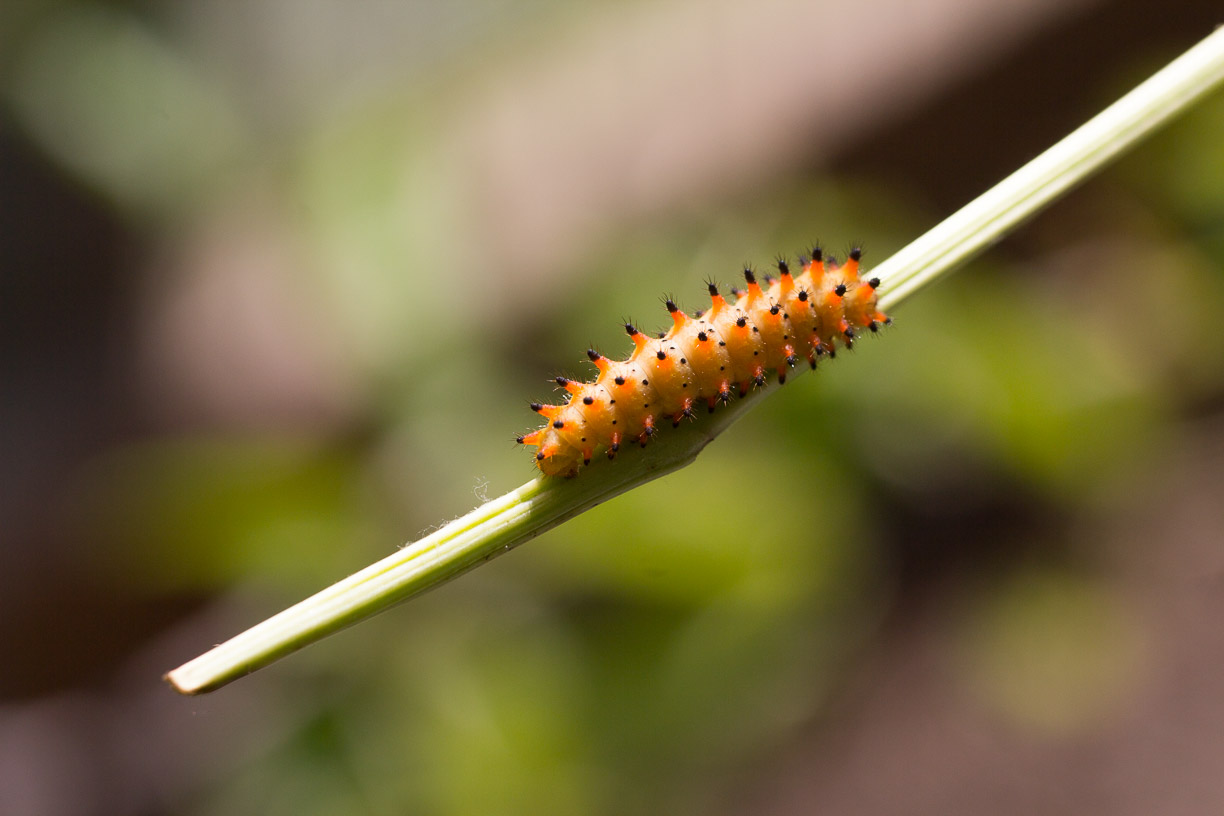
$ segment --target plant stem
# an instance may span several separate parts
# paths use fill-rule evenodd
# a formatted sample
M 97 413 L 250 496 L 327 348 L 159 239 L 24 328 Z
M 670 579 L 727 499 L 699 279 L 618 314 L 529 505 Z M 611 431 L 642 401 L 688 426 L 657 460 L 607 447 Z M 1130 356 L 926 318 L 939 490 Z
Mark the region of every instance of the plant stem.
M 872 270 L 886 284 L 881 296 L 882 308 L 891 307 L 943 274 L 965 262 L 1156 129 L 1215 89 L 1224 79 L 1224 27 L 1220 28 L 1098 115 Z
M 707 443 L 754 406 L 761 399 L 759 391 L 703 420 L 663 434 L 645 450 L 613 462 L 596 463 L 575 479 L 538 478 L 448 524 L 437 531 L 240 634 L 165 676 L 179 693 L 195 694 L 213 690 L 311 643 L 448 580 L 621 493 L 690 463 Z M 1224 78 L 1224 29 L 1220 29 L 1060 142 L 874 269 L 873 274 L 881 279 L 881 305 L 889 309 L 925 285 L 965 261 L 1171 118 L 1213 90 Z

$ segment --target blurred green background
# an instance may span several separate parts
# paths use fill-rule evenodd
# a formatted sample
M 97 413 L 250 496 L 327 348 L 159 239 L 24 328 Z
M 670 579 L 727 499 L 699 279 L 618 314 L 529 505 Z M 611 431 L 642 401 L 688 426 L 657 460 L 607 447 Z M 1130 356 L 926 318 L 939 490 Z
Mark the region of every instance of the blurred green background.
M 548 377 L 586 372 L 583 349 L 627 350 L 619 320 L 662 325 L 661 292 L 699 309 L 703 283 L 820 240 L 838 253 L 858 241 L 876 263 L 1083 121 L 1224 20 L 1214 2 L 931 0 L 600 3 L 519 2 L 14 2 L 0 8 L 0 655 L 0 813 L 23 814 L 382 814 L 1203 813 L 1224 810 L 1224 271 L 1224 98 L 1217 96 L 956 275 L 902 306 L 894 328 L 772 397 L 684 470 L 607 504 L 453 583 L 204 698 L 178 698 L 159 674 L 534 474 L 513 436 L 534 425 L 525 403 L 551 394 Z

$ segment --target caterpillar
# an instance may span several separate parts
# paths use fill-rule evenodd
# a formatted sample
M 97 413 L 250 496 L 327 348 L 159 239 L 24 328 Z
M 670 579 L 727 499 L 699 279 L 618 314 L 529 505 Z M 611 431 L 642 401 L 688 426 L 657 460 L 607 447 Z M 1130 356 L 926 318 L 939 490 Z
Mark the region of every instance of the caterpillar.
M 544 475 L 572 477 L 601 450 L 614 460 L 623 443 L 636 442 L 644 447 L 667 419 L 674 425 L 694 417 L 694 408 L 704 403 L 711 413 L 730 400 L 734 389 L 742 399 L 751 387 L 763 387 L 772 371 L 782 385 L 789 370 L 804 358 L 814 370 L 819 356 L 835 357 L 837 342 L 850 348 L 859 330 L 875 331 L 892 322 L 877 306 L 878 278 L 860 279 L 861 248 L 852 249 L 843 265 L 817 247 L 798 259 L 801 272 L 793 276 L 786 258 L 776 260 L 778 277 L 765 276 L 763 289 L 751 267 L 744 267 L 745 290 L 731 288 L 732 301 L 723 296 L 714 282 L 708 283 L 711 308 L 688 316 L 669 298 L 665 303 L 674 325 L 651 339 L 629 322 L 624 327 L 635 346 L 627 360 L 613 361 L 591 349 L 586 353 L 599 372 L 593 383 L 557 377 L 554 382 L 570 394 L 567 403 L 554 405 L 531 403 L 531 409 L 549 420 L 544 427 L 516 438 L 518 443 L 536 448 L 535 462 Z

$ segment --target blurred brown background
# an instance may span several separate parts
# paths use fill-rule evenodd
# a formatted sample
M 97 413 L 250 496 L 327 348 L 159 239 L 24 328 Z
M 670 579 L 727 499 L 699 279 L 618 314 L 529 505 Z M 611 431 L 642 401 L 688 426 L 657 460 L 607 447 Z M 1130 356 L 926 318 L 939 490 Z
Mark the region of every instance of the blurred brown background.
M 555 373 L 583 374 L 587 343 L 619 353 L 618 317 L 662 325 L 661 291 L 698 309 L 703 281 L 821 240 L 838 252 L 860 241 L 876 263 L 1064 134 L 1224 21 L 1217 3 L 1122 0 L 563 3 L 544 0 L 393 3 L 198 2 L 61 3 L 15 0 L 0 10 L 0 814 L 970 814 L 1200 814 L 1224 811 L 1224 154 L 1224 98 L 1218 95 L 962 271 L 901 307 L 895 328 L 769 400 L 683 471 L 603 506 L 462 579 L 204 698 L 177 698 L 159 674 L 532 475 L 530 459 L 512 443 Z

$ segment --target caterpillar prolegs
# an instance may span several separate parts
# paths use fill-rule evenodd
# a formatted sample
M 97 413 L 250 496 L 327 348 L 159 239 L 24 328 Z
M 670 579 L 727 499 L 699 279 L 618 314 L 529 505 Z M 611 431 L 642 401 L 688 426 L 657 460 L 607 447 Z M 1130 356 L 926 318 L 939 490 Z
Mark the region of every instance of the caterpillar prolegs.
M 843 265 L 825 257 L 819 247 L 799 258 L 800 273 L 793 276 L 785 258 L 777 261 L 778 277 L 765 277 L 763 289 L 750 267 L 744 270 L 746 290 L 730 289 L 733 300 L 725 298 L 714 283 L 709 283 L 710 309 L 689 316 L 668 299 L 666 307 L 674 323 L 669 330 L 651 339 L 631 324 L 624 325 L 636 348 L 625 361 L 613 361 L 590 349 L 587 355 L 600 373 L 589 383 L 558 377 L 555 382 L 571 395 L 564 405 L 531 404 L 532 409 L 549 420 L 544 427 L 516 439 L 520 443 L 536 447 L 535 461 L 544 474 L 572 476 L 600 450 L 614 459 L 622 445 L 633 442 L 645 446 L 663 424 L 677 425 L 703 405 L 711 412 L 737 394 L 744 397 L 749 388 L 764 386 L 770 373 L 776 373 L 779 383 L 785 383 L 787 371 L 803 360 L 815 369 L 819 356 L 834 356 L 838 343 L 850 348 L 859 330 L 876 331 L 891 320 L 877 308 L 878 278 L 860 279 L 861 249 L 852 249 Z

